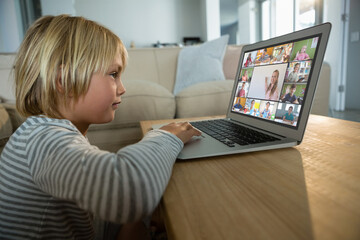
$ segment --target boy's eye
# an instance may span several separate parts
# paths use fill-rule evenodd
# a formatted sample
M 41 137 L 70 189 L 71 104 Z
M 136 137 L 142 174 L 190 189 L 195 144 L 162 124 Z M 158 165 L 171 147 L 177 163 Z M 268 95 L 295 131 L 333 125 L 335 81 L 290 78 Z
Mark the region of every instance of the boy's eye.
M 117 73 L 119 72 L 114 72 L 110 73 L 110 76 L 115 79 L 117 78 L 119 74 Z

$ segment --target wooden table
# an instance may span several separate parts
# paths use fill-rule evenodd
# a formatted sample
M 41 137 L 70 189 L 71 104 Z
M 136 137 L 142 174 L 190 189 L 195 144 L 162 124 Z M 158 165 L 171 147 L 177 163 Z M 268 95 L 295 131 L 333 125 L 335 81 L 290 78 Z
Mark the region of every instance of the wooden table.
M 164 195 L 161 206 L 169 239 L 189 240 L 194 239 L 304 239 L 360 239 L 360 123 L 335 119 L 311 114 L 304 139 L 301 145 L 291 148 L 210 158 L 176 163 L 173 169 L 173 174 Z M 140 122 L 143 133 L 147 132 L 153 124 L 169 122 L 174 120 Z

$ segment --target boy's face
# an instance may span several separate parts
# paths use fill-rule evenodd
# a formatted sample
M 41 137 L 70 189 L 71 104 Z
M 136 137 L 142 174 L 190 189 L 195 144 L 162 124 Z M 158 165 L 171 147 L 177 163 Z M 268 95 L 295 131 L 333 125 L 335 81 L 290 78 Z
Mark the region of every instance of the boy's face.
M 299 68 L 299 65 L 295 65 L 294 72 L 298 72 Z
M 293 95 L 295 93 L 296 89 L 297 88 L 291 88 L 290 91 L 291 95 Z
M 95 72 L 92 76 L 88 91 L 84 96 L 79 98 L 77 102 L 73 103 L 74 108 L 72 109 L 73 119 L 69 119 L 76 125 L 96 124 L 109 122 L 113 120 L 115 115 L 115 111 L 121 102 L 121 97 L 126 91 L 121 81 L 120 76 L 121 69 L 123 68 L 123 64 L 120 55 L 117 55 L 109 68 L 105 73 L 105 75 L 101 72 Z

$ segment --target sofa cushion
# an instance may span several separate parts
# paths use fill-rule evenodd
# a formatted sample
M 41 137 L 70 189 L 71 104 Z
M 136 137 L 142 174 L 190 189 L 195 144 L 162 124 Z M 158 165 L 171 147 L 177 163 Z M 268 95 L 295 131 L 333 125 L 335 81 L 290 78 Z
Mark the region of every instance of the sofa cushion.
M 129 127 L 129 124 L 139 124 L 139 121 L 145 120 L 168 119 L 174 118 L 175 114 L 175 98 L 166 88 L 156 83 L 142 80 L 133 80 L 129 81 L 124 81 L 123 83 L 126 89 L 126 93 L 122 97 L 122 102 L 117 110 L 115 114 L 115 118 L 111 123 L 103 124 L 95 124 L 90 127 L 90 130 L 100 130 L 109 129 L 115 127 Z
M 221 115 L 226 114 L 227 109 L 229 104 L 231 92 L 232 92 L 234 81 L 230 80 L 224 81 L 215 81 L 199 83 L 195 85 L 189 87 L 179 93 L 176 97 L 176 117 L 179 118 L 195 117 L 215 115 Z
M 207 81 L 221 80 L 225 80 L 223 69 L 223 60 L 229 36 L 226 35 L 219 38 L 205 43 L 197 46 L 192 46 L 183 48 L 180 52 L 178 56 L 178 61 L 175 85 L 173 92 L 175 96 L 182 90 L 193 84 L 199 83 Z
M 12 133 L 12 126 L 9 115 L 8 114 L 5 108 L 0 103 L 0 147 L 4 146 L 11 135 Z
M 132 48 L 128 49 L 128 63 L 123 74 L 122 75 L 122 79 L 126 81 L 136 80 L 140 79 L 157 83 L 163 86 L 171 92 L 173 91 L 175 82 L 177 63 L 178 55 L 182 48 L 180 47 L 165 47 L 163 48 Z

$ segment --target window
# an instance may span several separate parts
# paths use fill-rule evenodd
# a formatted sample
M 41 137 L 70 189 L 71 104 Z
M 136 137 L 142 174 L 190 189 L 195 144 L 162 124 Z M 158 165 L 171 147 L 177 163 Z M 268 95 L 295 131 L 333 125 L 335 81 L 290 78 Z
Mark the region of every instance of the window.
M 322 12 L 322 1 L 316 0 L 262 0 L 260 5 L 261 11 L 261 40 L 265 40 L 274 37 L 289 33 L 294 31 L 299 30 L 313 26 L 321 22 Z
M 23 39 L 24 35 L 28 28 L 35 20 L 41 16 L 41 9 L 40 0 L 28 0 L 6 1 L 0 1 L 0 52 L 9 53 L 16 52 L 20 44 Z
M 316 24 L 316 11 L 315 0 L 299 0 L 295 1 L 295 30 L 299 30 L 313 26 Z

